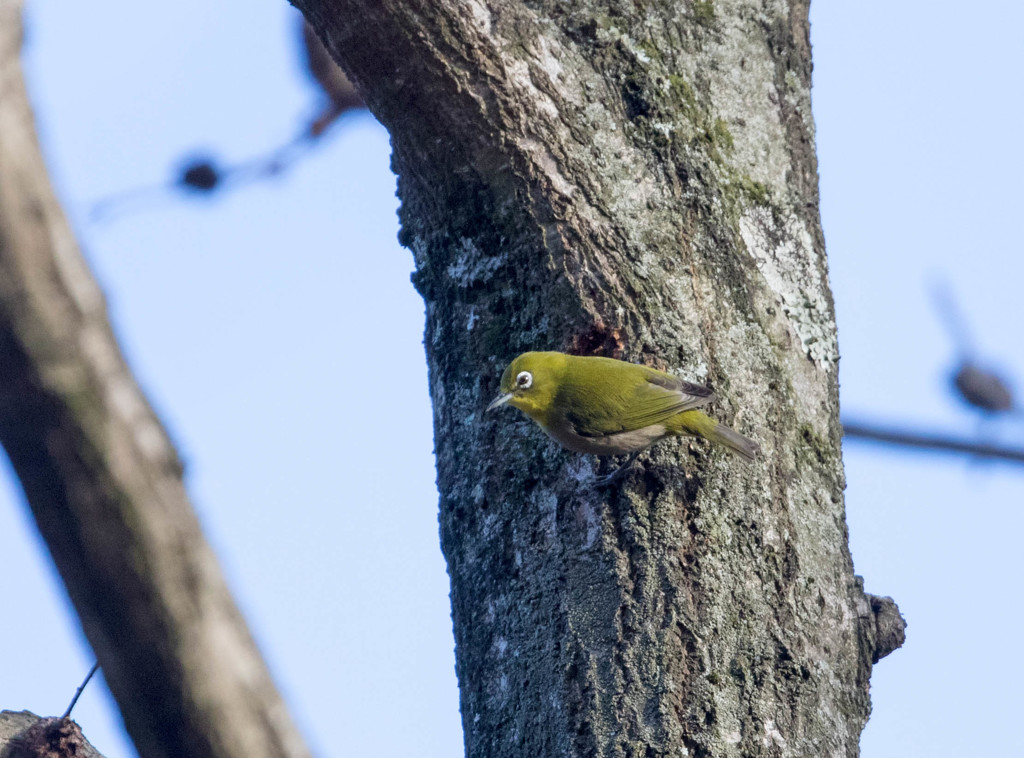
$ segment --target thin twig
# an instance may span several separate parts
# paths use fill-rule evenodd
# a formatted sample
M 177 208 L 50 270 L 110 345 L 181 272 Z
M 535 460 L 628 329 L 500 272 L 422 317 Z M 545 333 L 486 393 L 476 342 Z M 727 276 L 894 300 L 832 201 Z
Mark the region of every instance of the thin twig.
M 1006 447 L 993 444 L 980 443 L 949 437 L 941 434 L 915 432 L 879 427 L 853 421 L 847 421 L 843 423 L 844 436 L 848 438 L 857 438 L 890 444 L 923 449 L 967 454 L 979 457 L 997 459 L 1020 463 L 1024 463 L 1024 449 Z
M 60 719 L 67 719 L 70 715 L 73 709 L 85 688 L 99 667 L 98 660 L 92 667 L 78 688 L 68 707 Z

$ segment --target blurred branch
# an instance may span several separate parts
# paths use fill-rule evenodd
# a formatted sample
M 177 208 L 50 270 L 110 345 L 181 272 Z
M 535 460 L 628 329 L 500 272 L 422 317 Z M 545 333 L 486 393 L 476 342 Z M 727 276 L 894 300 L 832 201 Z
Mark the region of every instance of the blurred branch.
M 318 137 L 341 115 L 347 111 L 366 107 L 351 81 L 327 50 L 313 28 L 300 16 L 302 40 L 306 56 L 306 68 L 311 77 L 315 80 L 326 97 L 327 103 L 321 113 L 310 125 L 310 133 Z
M 123 717 L 141 758 L 290 758 L 308 755 L 225 582 L 188 499 L 177 453 L 127 366 L 108 322 L 104 297 L 86 264 L 48 181 L 20 68 L 21 0 L 0 0 L 0 427 L 0 438 Z
M 967 361 L 972 359 L 975 353 L 975 343 L 965 319 L 957 305 L 947 281 L 937 278 L 932 280 L 930 287 L 932 300 L 939 318 L 948 334 L 953 342 L 960 361 Z
M 90 214 L 92 221 L 106 221 L 116 215 L 134 211 L 171 199 L 171 193 L 177 191 L 198 195 L 209 195 L 230 185 L 241 186 L 281 175 L 314 146 L 319 136 L 305 129 L 291 140 L 266 153 L 233 165 L 222 164 L 211 156 L 205 155 L 184 161 L 177 170 L 177 176 L 168 183 L 130 189 L 100 200 L 93 205 Z
M 971 334 L 965 319 L 957 306 L 948 284 L 943 280 L 934 280 L 931 287 L 932 297 L 939 317 L 955 345 L 958 355 L 958 367 L 950 374 L 953 388 L 965 403 L 987 414 L 997 414 L 1013 411 L 1015 407 L 1013 393 L 1004 378 L 997 373 L 979 363 Z
M 288 142 L 266 153 L 234 165 L 224 164 L 208 154 L 187 160 L 178 169 L 176 177 L 169 182 L 130 189 L 95 202 L 90 214 L 93 221 L 105 221 L 117 214 L 130 212 L 168 200 L 175 191 L 207 196 L 230 185 L 239 186 L 280 176 L 317 144 L 330 127 L 345 113 L 355 110 L 365 110 L 366 106 L 348 77 L 330 55 L 313 29 L 298 15 L 304 67 L 323 97 L 316 116 Z
M 1024 463 L 1024 449 L 969 441 L 934 433 L 926 433 L 881 427 L 855 421 L 843 421 L 844 437 L 922 449 L 966 454 L 978 457 Z

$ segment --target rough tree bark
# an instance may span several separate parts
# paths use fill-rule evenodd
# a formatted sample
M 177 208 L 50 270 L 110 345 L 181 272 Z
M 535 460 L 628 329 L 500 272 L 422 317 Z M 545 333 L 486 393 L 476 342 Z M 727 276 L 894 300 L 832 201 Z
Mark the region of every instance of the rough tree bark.
M 0 437 L 123 716 L 129 733 L 143 758 L 276 758 L 308 755 L 228 589 L 187 499 L 175 450 L 125 364 L 107 320 L 104 299 L 85 262 L 48 183 L 18 62 L 21 39 L 20 0 L 0 0 Z
M 105 758 L 84 737 L 77 723 L 68 718 L 42 718 L 28 711 L 19 712 L 0 710 L 0 758 L 63 758 L 68 755 L 77 758 Z
M 442 545 L 448 563 L 467 756 L 853 756 L 868 713 L 871 664 L 902 641 L 903 624 L 891 600 L 866 596 L 852 570 L 845 525 L 837 384 L 838 353 L 818 207 L 807 2 L 799 0 L 578 0 L 296 0 L 391 134 L 401 202 L 401 238 L 415 256 L 414 283 L 427 303 L 426 345 L 434 410 Z M 765 456 L 751 467 L 698 443 L 656 447 L 617 491 L 591 487 L 594 460 L 564 452 L 516 413 L 482 418 L 506 361 L 527 349 L 557 349 L 641 361 L 708 384 L 720 394 L 719 417 L 762 444 Z

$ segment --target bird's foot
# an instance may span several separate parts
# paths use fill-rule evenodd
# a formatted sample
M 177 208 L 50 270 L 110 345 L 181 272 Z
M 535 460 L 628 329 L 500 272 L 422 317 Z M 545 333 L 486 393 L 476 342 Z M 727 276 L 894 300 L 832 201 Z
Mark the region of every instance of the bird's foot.
M 606 487 L 616 483 L 622 479 L 634 464 L 639 453 L 631 454 L 623 464 L 613 471 L 606 475 L 596 477 L 594 481 L 596 487 Z

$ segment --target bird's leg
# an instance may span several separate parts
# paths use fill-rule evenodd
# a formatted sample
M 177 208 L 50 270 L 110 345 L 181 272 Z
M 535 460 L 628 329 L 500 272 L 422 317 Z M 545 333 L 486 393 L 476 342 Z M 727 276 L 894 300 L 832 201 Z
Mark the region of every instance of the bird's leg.
M 595 485 L 601 487 L 608 486 L 621 480 L 634 463 L 640 452 L 641 451 L 637 451 L 630 454 L 626 461 L 612 472 L 606 475 L 595 478 Z

